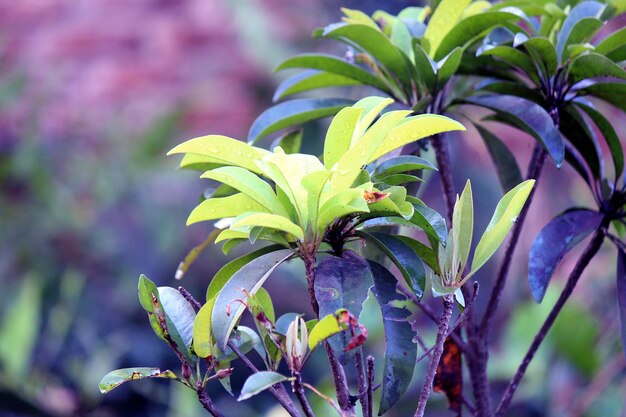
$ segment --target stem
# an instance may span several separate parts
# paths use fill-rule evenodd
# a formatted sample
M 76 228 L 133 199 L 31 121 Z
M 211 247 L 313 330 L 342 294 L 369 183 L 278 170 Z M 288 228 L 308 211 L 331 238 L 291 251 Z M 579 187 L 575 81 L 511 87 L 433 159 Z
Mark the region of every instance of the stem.
M 293 417 L 301 417 L 300 412 L 296 408 L 285 388 L 282 383 L 278 383 L 269 388 L 268 390 L 288 413 Z M 251 371 L 255 373 L 259 372 L 258 368 L 241 352 L 233 342 L 229 341 L 228 346 L 235 354 Z
M 454 295 L 447 295 L 443 297 L 443 311 L 440 318 L 439 323 L 435 347 L 433 351 L 432 356 L 418 403 L 418 404 L 414 417 L 423 417 L 428 399 L 432 390 L 433 383 L 439 362 L 443 352 L 443 348 L 448 329 L 449 322 L 452 316 L 452 311 L 454 304 Z
M 450 159 L 447 141 L 440 135 L 436 135 L 430 140 L 435 151 L 436 157 L 436 161 L 438 166 L 444 198 L 445 206 L 446 204 L 447 218 L 451 226 L 452 223 L 452 214 L 454 209 L 455 199 L 455 195 L 453 179 L 450 163 Z
M 206 410 L 214 417 L 225 417 L 216 407 L 213 403 L 208 395 L 202 386 L 201 381 L 196 381 L 196 391 L 198 398 L 198 400 L 205 410 Z
M 495 322 L 496 314 L 506 282 L 515 250 L 530 206 L 536 189 L 534 186 L 522 210 L 517 221 L 514 225 L 501 262 L 495 280 L 480 326 L 468 326 L 468 339 L 474 353 L 474 360 L 468 360 L 468 367 L 470 372 L 474 395 L 476 400 L 476 415 L 481 416 L 491 415 L 492 408 L 489 383 L 487 372 L 489 338 Z M 527 172 L 527 179 L 539 179 L 547 154 L 542 145 L 537 143 L 534 148 Z
M 324 342 L 324 347 L 326 351 L 333 377 L 338 403 L 343 413 L 349 415 L 354 415 L 354 408 L 350 401 L 350 394 L 348 385 L 344 370 L 328 342 Z M 314 254 L 303 253 L 303 258 L 305 265 L 305 271 L 311 305 L 317 318 L 319 318 L 319 305 L 316 299 L 314 287 L 315 281 L 315 258 Z
M 373 407 L 374 373 L 375 359 L 371 355 L 367 357 L 367 403 L 368 407 L 367 408 L 367 413 L 364 414 L 364 417 L 373 417 Z
M 487 342 L 495 321 L 495 313 L 498 307 L 508 274 L 513 256 L 515 250 L 530 206 L 531 206 L 536 187 L 535 185 L 529 195 L 527 201 L 519 215 L 518 220 L 512 227 L 511 236 L 507 244 L 506 249 L 497 274 L 495 283 L 490 296 L 480 328 L 480 336 Z M 533 151 L 526 178 L 538 180 L 540 176 L 547 154 L 545 150 L 541 144 L 537 143 Z
M 505 391 L 494 415 L 496 417 L 502 417 L 509 406 L 516 390 L 534 356 L 566 302 L 571 295 L 578 281 L 584 270 L 591 260 L 599 250 L 603 242 L 607 220 L 605 220 L 601 226 L 595 233 L 576 264 L 569 277 L 565 287 L 544 323 L 534 339 L 516 373 L 510 382 Z
M 306 417 L 315 417 L 313 412 L 304 392 L 301 375 L 299 371 L 293 371 L 292 374 L 293 378 L 292 383 L 292 388 L 303 410 Z
M 355 365 L 357 373 L 358 389 L 358 397 L 361 404 L 363 416 L 367 415 L 368 406 L 368 402 L 367 391 L 368 387 L 364 360 L 363 355 L 363 351 L 360 345 L 355 351 Z

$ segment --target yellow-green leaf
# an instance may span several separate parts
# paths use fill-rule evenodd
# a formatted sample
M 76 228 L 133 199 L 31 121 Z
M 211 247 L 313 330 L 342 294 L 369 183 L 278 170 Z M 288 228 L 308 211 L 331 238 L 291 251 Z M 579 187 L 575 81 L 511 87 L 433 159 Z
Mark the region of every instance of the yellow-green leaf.
M 243 193 L 239 193 L 231 196 L 220 198 L 211 198 L 204 201 L 197 206 L 190 214 L 185 224 L 190 225 L 198 222 L 224 218 L 235 217 L 246 212 L 267 212 L 267 209 L 249 196 Z
M 211 316 L 215 298 L 212 298 L 206 302 L 198 312 L 194 321 L 193 330 L 193 348 L 197 356 L 201 358 L 205 358 L 212 355 L 213 339 L 211 328 Z
M 381 145 L 366 163 L 371 162 L 392 151 L 407 144 L 432 135 L 444 132 L 458 130 L 466 130 L 462 124 L 451 119 L 445 116 L 428 114 L 409 117 L 402 121 L 388 133 Z
M 438 47 L 443 39 L 457 23 L 467 6 L 470 4 L 471 0 L 441 0 L 437 8 L 430 19 L 423 38 L 425 44 L 425 48 L 431 57 L 435 56 Z
M 472 263 L 470 275 L 473 274 L 486 263 L 502 243 L 508 233 L 515 222 L 534 186 L 536 180 L 527 180 L 511 190 L 502 198 L 498 204 L 490 222 L 486 229 L 477 246 Z
M 324 145 L 324 165 L 330 170 L 340 158 L 343 155 L 347 152 L 350 146 L 355 129 L 363 112 L 363 108 L 355 107 L 346 107 L 339 112 L 332 120 L 326 134 Z
M 194 138 L 180 144 L 168 152 L 168 155 L 185 153 L 186 154 L 195 154 L 209 157 L 219 163 L 243 167 L 253 172 L 260 172 L 255 162 L 269 152 L 263 149 L 251 146 L 246 143 L 240 141 L 229 137 L 218 135 L 209 135 L 206 136 Z
M 468 180 L 460 198 L 456 202 L 453 213 L 453 226 L 452 226 L 454 253 L 452 263 L 453 272 L 462 272 L 467 262 L 471 246 L 473 231 L 474 214 L 473 213 L 473 198 L 471 184 Z
M 309 334 L 308 343 L 309 350 L 313 350 L 318 344 L 332 336 L 338 333 L 342 330 L 337 321 L 335 314 L 328 314 L 320 320 L 313 328 Z
M 279 215 L 266 213 L 252 213 L 254 214 L 247 215 L 234 219 L 231 227 L 235 228 L 247 226 L 256 227 L 266 227 L 286 232 L 291 234 L 298 239 L 304 239 L 304 233 L 302 229 L 285 217 Z

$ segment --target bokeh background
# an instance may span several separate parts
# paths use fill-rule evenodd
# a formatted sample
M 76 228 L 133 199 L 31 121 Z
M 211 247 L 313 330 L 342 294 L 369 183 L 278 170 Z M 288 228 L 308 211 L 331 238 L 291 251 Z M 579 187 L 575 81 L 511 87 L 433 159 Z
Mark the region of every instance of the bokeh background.
M 223 134 L 244 139 L 253 119 L 270 104 L 274 88 L 284 76 L 270 71 L 288 55 L 313 50 L 343 52 L 330 42 L 309 39 L 313 28 L 339 20 L 339 6 L 358 7 L 370 13 L 379 8 L 392 12 L 416 3 L 407 1 L 205 0 L 25 0 L 0 3 L 0 416 L 203 416 L 193 393 L 178 385 L 157 380 L 130 384 L 102 397 L 97 382 L 111 369 L 132 366 L 157 366 L 178 371 L 176 358 L 153 333 L 136 298 L 137 276 L 143 272 L 159 285 L 177 286 L 173 276 L 182 257 L 209 234 L 210 224 L 184 226 L 187 213 L 194 207 L 205 186 L 195 173 L 176 171 L 177 158 L 165 158 L 166 151 L 184 139 L 205 134 Z M 614 290 L 615 253 L 606 247 L 593 262 L 524 381 L 511 416 L 617 416 L 623 408 L 626 390 Z M 506 291 L 490 369 L 496 390 L 505 385 L 551 306 L 552 292 L 540 307 L 531 303 L 525 277 L 528 247 L 544 223 L 569 206 L 592 204 L 592 197 L 570 168 L 546 168 Z M 458 190 L 471 177 L 475 190 L 479 229 L 485 227 L 501 192 L 483 143 L 471 132 L 456 139 L 452 149 Z M 268 284 L 278 312 L 310 313 L 301 268 L 294 264 L 283 268 Z M 210 394 L 229 416 L 280 416 L 271 396 L 264 394 L 239 404 L 216 383 L 209 388 Z M 229 259 L 213 247 L 194 264 L 182 283 L 200 300 L 213 273 Z M 367 303 L 365 320 L 371 334 L 367 350 L 379 356 L 383 351 L 380 314 L 373 303 Z M 523 134 L 494 125 L 514 150 L 522 168 L 527 162 L 534 142 Z M 419 364 L 410 392 L 389 416 L 411 415 L 425 364 Z M 324 390 L 331 388 L 323 358 L 314 356 L 305 378 Z M 319 152 L 324 123 L 307 125 L 305 150 Z M 436 177 L 424 190 L 424 198 L 433 207 L 442 209 Z M 571 269 L 579 249 L 566 258 L 555 276 L 556 288 Z M 479 275 L 485 300 L 497 259 Z M 600 109 L 611 113 L 621 139 L 626 135 L 626 120 L 605 106 Z M 448 415 L 443 395 L 433 394 L 433 415 Z M 237 363 L 232 385 L 237 393 L 248 372 Z M 434 327 L 424 320 L 422 336 L 432 342 Z

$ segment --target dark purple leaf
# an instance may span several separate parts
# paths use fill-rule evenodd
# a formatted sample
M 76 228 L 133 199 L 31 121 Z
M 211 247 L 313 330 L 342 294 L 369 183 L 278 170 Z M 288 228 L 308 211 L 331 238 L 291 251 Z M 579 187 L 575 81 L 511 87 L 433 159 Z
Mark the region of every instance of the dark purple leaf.
M 625 356 L 626 356 L 626 253 L 620 249 L 618 249 L 617 262 L 617 293 L 621 327 L 621 334 L 622 344 Z
M 339 309 L 347 309 L 353 316 L 358 318 L 362 310 L 362 304 L 366 300 L 369 289 L 373 284 L 372 276 L 366 260 L 351 251 L 345 251 L 341 257 L 330 256 L 322 260 L 317 266 L 315 276 L 315 295 L 320 308 L 319 313 L 320 318 L 334 313 Z M 341 363 L 345 364 L 352 355 L 348 352 L 344 352 L 344 348 L 349 339 L 348 335 L 343 332 L 328 339 L 329 343 L 338 356 Z
M 409 322 L 406 320 L 410 313 L 405 309 L 394 306 L 394 302 L 399 303 L 406 302 L 406 298 L 396 291 L 397 281 L 393 275 L 381 265 L 373 261 L 369 262 L 374 281 L 373 291 L 382 311 L 383 325 L 385 332 L 385 339 L 386 345 L 382 384 L 382 395 L 378 415 L 382 415 L 398 402 L 407 389 L 412 379 L 417 353 L 417 346 L 413 341 L 414 333 Z
M 328 98 L 321 99 L 296 99 L 278 104 L 266 110 L 253 122 L 248 135 L 248 142 L 254 143 L 263 137 L 269 134 L 285 128 L 301 124 L 313 120 L 333 115 L 343 108 L 352 104 L 353 100 Z
M 496 169 L 502 188 L 505 193 L 512 189 L 522 182 L 522 177 L 521 172 L 515 158 L 511 152 L 503 142 L 489 131 L 476 123 L 476 127 L 486 145 Z
M 603 217 L 601 213 L 583 209 L 578 209 L 563 213 L 555 218 L 541 230 L 535 239 L 530 252 L 529 265 L 529 283 L 532 296 L 537 303 L 541 302 L 545 294 L 549 282 L 556 267 L 565 254 L 586 237 L 598 228 Z
M 560 167 L 564 158 L 564 146 L 563 141 L 559 132 L 548 113 L 540 106 L 528 100 L 519 97 L 506 95 L 483 95 L 467 98 L 466 101 L 472 104 L 487 108 L 495 112 L 503 119 L 507 121 L 512 125 L 528 133 L 543 144 L 558 167 Z

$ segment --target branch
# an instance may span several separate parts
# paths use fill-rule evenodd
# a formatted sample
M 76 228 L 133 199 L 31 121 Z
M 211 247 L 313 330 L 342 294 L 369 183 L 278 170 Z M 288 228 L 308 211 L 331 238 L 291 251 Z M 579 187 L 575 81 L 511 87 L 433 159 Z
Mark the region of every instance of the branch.
M 305 395 L 302 380 L 301 375 L 299 371 L 293 371 L 292 374 L 293 377 L 292 382 L 292 388 L 303 410 L 306 417 L 315 417 L 314 413 Z
M 432 356 L 417 407 L 414 417 L 423 417 L 428 399 L 431 393 L 434 379 L 441 356 L 443 352 L 443 348 L 447 333 L 450 320 L 452 316 L 452 311 L 454 304 L 454 295 L 447 295 L 443 297 L 443 311 L 439 321 L 438 329 L 435 347 L 433 351 Z
M 374 383 L 374 373 L 375 359 L 371 355 L 367 357 L 367 402 L 368 406 L 367 408 L 367 412 L 363 417 L 373 417 L 373 392 L 375 388 L 373 387 Z
M 205 410 L 206 410 L 214 417 L 225 417 L 216 407 L 213 403 L 208 395 L 202 386 L 202 381 L 198 380 L 196 383 L 196 391 L 198 398 L 198 400 Z
M 566 302 L 571 295 L 578 281 L 584 270 L 591 260 L 599 250 L 604 240 L 604 223 L 607 221 L 603 221 L 601 228 L 596 231 L 592 239 L 585 249 L 571 273 L 565 287 L 544 323 L 535 337 L 516 373 L 507 387 L 495 412 L 494 417 L 502 417 L 509 406 L 516 390 L 525 373 L 527 368 Z
M 357 373 L 358 389 L 358 397 L 361 405 L 363 416 L 367 415 L 368 406 L 368 402 L 367 391 L 368 387 L 362 346 L 359 346 L 355 351 L 355 365 Z

